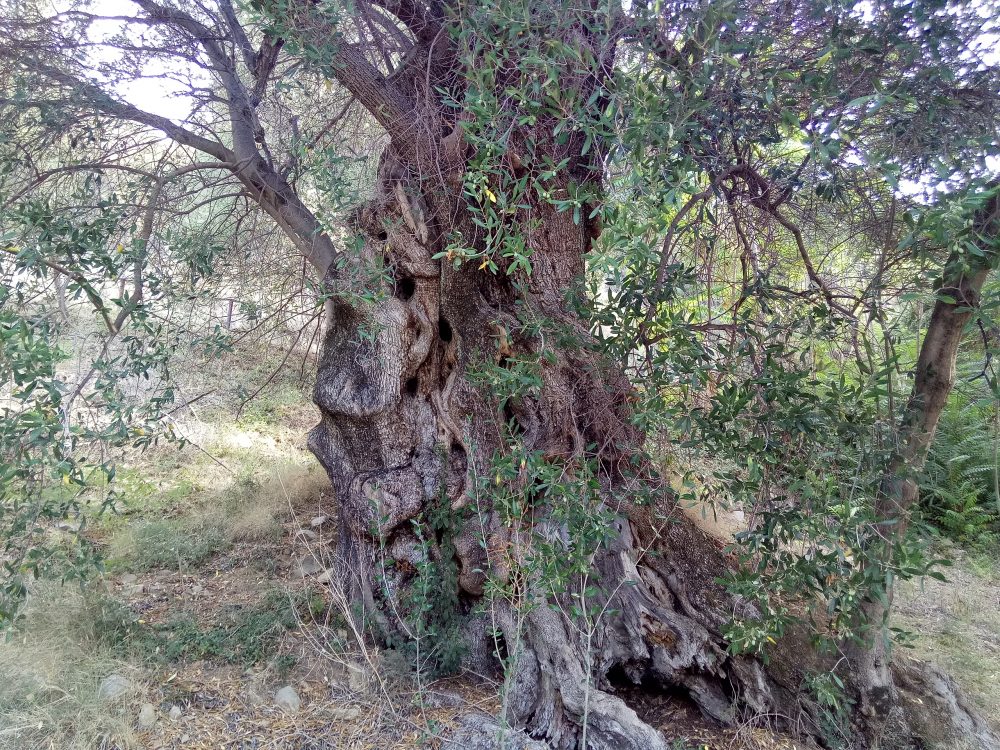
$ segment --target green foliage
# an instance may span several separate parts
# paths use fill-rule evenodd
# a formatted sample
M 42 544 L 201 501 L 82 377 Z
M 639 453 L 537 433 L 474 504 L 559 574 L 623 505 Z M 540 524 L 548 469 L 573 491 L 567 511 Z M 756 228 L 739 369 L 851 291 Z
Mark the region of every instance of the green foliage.
M 954 394 L 942 415 L 920 484 L 922 510 L 925 519 L 936 526 L 947 536 L 957 541 L 974 545 L 986 545 L 996 540 L 1000 529 L 1000 499 L 996 495 L 997 459 L 996 405 L 992 399 L 973 398 L 961 392 Z
M 969 64 L 983 23 L 974 4 L 891 3 L 861 14 L 856 4 L 718 2 L 668 5 L 487 0 L 449 6 L 419 103 L 437 114 L 419 125 L 459 130 L 468 153 L 460 179 L 462 231 L 438 211 L 444 239 L 431 248 L 442 273 L 507 274 L 510 292 L 525 301 L 517 327 L 497 321 L 497 352 L 471 352 L 489 364 L 468 375 L 494 406 L 501 446 L 488 461 L 472 461 L 474 509 L 457 513 L 442 485 L 439 501 L 411 524 L 417 561 L 382 573 L 386 602 L 405 584 L 398 624 L 418 676 L 454 670 L 461 653 L 453 533 L 474 514 L 494 514 L 520 535 L 510 549 L 489 549 L 488 596 L 504 598 L 519 614 L 548 601 L 588 640 L 611 609 L 593 570 L 594 557 L 611 540 L 623 504 L 648 500 L 642 490 L 626 493 L 610 508 L 608 486 L 632 483 L 626 466 L 612 482 L 599 445 L 579 445 L 571 458 L 548 456 L 516 418 L 544 393 L 546 369 L 563 365 L 558 352 L 581 344 L 530 309 L 539 235 L 558 219 L 582 232 L 605 228 L 587 261 L 584 301 L 596 339 L 635 383 L 636 424 L 710 463 L 711 483 L 753 520 L 734 548 L 742 564 L 724 583 L 750 604 L 726 630 L 732 652 L 762 654 L 805 611 L 823 637 L 841 642 L 885 625 L 863 621 L 862 602 L 887 601 L 895 580 L 926 574 L 933 566 L 920 539 L 887 534 L 879 504 L 912 362 L 897 347 L 925 324 L 914 304 L 941 269 L 974 268 L 989 253 L 969 231 L 969 206 L 998 146 L 993 109 L 963 103 L 996 90 L 996 66 Z M 0 439 L 9 582 L 0 618 L 12 616 L 28 573 L 39 574 L 59 558 L 45 523 L 83 514 L 90 472 L 115 473 L 103 450 L 147 447 L 169 428 L 173 356 L 181 348 L 225 349 L 231 340 L 219 327 L 173 325 L 180 300 L 206 302 L 231 249 L 243 250 L 238 219 L 227 244 L 216 238 L 215 217 L 196 213 L 206 186 L 184 179 L 164 216 L 184 216 L 157 234 L 159 256 L 128 208 L 169 184 L 162 175 L 118 179 L 109 197 L 102 170 L 82 170 L 70 190 L 21 201 L 18 184 L 38 171 L 21 163 L 17 128 L 4 125 L 3 201 L 16 194 L 3 226 L 5 288 L 0 299 L 1 387 L 11 392 Z M 347 70 L 343 52 L 372 21 L 352 25 L 350 4 L 265 0 L 243 9 L 283 62 L 274 68 L 274 91 L 242 92 L 257 104 L 252 163 L 274 163 L 269 149 L 288 139 L 280 180 L 338 212 L 362 193 L 346 183 L 364 179 L 365 160 L 321 140 L 336 120 L 305 138 L 293 113 L 290 137 L 263 137 L 268 113 L 292 113 Z M 984 504 L 981 457 L 957 433 L 928 466 L 926 507 L 930 518 L 961 538 L 979 537 L 994 521 Z M 60 352 L 47 303 L 52 273 L 61 273 L 72 297 L 88 303 L 99 329 L 91 373 L 73 392 L 58 376 Z M 137 567 L 197 565 L 228 541 L 221 529 L 157 520 L 136 527 L 130 556 Z M 391 269 L 379 259 L 352 272 L 366 241 L 348 235 L 338 268 L 344 300 L 363 312 L 387 301 Z M 209 629 L 182 622 L 163 646 L 184 655 L 237 653 L 261 628 Z M 72 119 L 53 105 L 29 107 L 21 127 L 31 133 L 65 127 Z M 405 67 L 409 34 L 394 28 L 402 49 L 361 50 L 364 79 L 377 82 L 370 59 Z M 822 675 L 811 684 L 821 705 L 836 712 L 845 702 Z M 910 199 L 900 189 L 904 182 L 948 187 L 926 204 Z M 252 423 L 280 418 L 281 404 L 261 402 L 246 413 Z M 362 319 L 356 330 L 365 351 L 375 351 L 379 329 Z M 110 291 L 111 281 L 143 270 L 141 290 Z M 12 100 L 26 104 L 32 76 L 18 74 Z M 244 307 L 254 324 L 265 319 L 262 302 Z M 94 562 L 83 546 L 69 572 Z M 422 190 L 440 175 L 410 174 Z M 387 114 L 352 91 L 376 118 Z M 74 407 L 100 415 L 88 421 L 75 418 Z M 399 152 L 410 134 L 390 134 Z M 113 503 L 113 487 L 95 501 Z
M 27 591 L 27 577 L 56 576 L 66 580 L 86 577 L 99 568 L 98 556 L 80 533 L 90 519 L 113 508 L 116 501 L 115 466 L 108 453 L 127 448 L 146 448 L 162 439 L 184 443 L 167 419 L 175 395 L 168 366 L 182 332 L 151 316 L 156 300 L 165 294 L 165 284 L 151 277 L 145 299 L 133 298 L 128 291 L 109 299 L 105 279 L 123 276 L 145 254 L 145 240 L 137 237 L 126 248 L 126 218 L 117 196 L 98 200 L 94 209 L 60 212 L 46 202 L 30 201 L 15 205 L 3 218 L 0 261 L 4 284 L 0 289 L 0 389 L 11 396 L 0 405 L 0 513 L 4 517 L 5 573 L 0 602 L 0 624 L 13 621 Z M 55 274 L 67 276 L 66 295 L 86 303 L 93 312 L 94 324 L 105 329 L 96 335 L 96 347 L 78 353 L 90 359 L 74 383 L 62 363 L 67 357 L 59 342 L 64 328 L 45 309 L 30 302 L 50 285 Z M 201 340 L 187 336 L 186 345 L 213 347 L 221 342 L 214 335 Z M 100 185 L 88 181 L 73 198 L 85 202 Z M 55 522 L 69 523 L 75 532 L 71 538 L 52 533 Z M 140 382 L 145 397 L 135 398 Z
M 417 525 L 415 529 L 421 555 L 416 565 L 414 580 L 402 602 L 411 623 L 410 638 L 393 644 L 410 656 L 413 671 L 421 679 L 428 677 L 432 679 L 453 674 L 459 671 L 466 647 L 460 632 L 462 620 L 458 604 L 457 585 L 458 567 L 454 554 L 443 556 L 453 547 L 449 544 L 442 545 L 443 553 L 439 559 L 434 559 L 431 542 Z M 433 527 L 444 538 L 457 531 L 453 525 Z
M 0 592 L 0 623 L 12 621 L 25 595 L 25 577 L 53 574 L 69 579 L 84 575 L 98 564 L 92 550 L 86 543 L 67 545 L 46 530 L 47 523 L 72 519 L 77 530 L 81 526 L 87 475 L 95 469 L 109 479 L 113 477 L 113 467 L 106 462 L 93 467 L 73 455 L 73 447 L 87 431 L 68 422 L 62 408 L 68 393 L 55 376 L 55 366 L 64 356 L 53 339 L 51 326 L 43 319 L 31 320 L 16 313 L 17 300 L 7 288 L 0 287 L 0 386 L 11 395 L 0 407 L 0 521 L 3 525 L 3 563 L 5 574 Z M 102 499 L 103 508 L 114 501 L 110 494 Z
M 197 567 L 229 544 L 227 530 L 219 524 L 201 519 L 164 519 L 139 521 L 131 525 L 117 537 L 112 551 L 116 566 L 139 572 L 159 568 L 184 570 Z
M 814 698 L 820 709 L 821 731 L 829 747 L 833 750 L 850 747 L 850 739 L 852 735 L 851 722 L 851 710 L 853 702 L 843 682 L 835 671 L 806 675 L 804 688 Z
M 203 624 L 191 615 L 182 615 L 164 624 L 150 625 L 143 622 L 130 610 L 114 600 L 101 600 L 94 605 L 99 613 L 95 620 L 95 627 L 100 637 L 114 647 L 150 660 L 168 662 L 213 659 L 246 667 L 265 661 L 277 653 L 282 633 L 317 618 L 326 608 L 324 597 L 312 592 L 291 593 L 276 591 L 267 594 L 257 603 L 247 606 L 223 607 L 215 624 Z

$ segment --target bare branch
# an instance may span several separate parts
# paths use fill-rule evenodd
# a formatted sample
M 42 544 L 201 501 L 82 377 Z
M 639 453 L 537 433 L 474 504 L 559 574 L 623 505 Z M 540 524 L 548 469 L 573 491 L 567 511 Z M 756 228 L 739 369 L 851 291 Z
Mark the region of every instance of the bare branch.
M 54 81 L 84 96 L 88 103 L 94 106 L 107 115 L 143 124 L 161 131 L 177 143 L 191 147 L 225 162 L 237 162 L 236 155 L 222 143 L 205 138 L 166 118 L 141 110 L 133 105 L 114 98 L 94 83 L 78 78 L 51 65 L 35 60 L 28 61 L 10 50 L 0 53 L 29 69 L 39 72 Z
M 258 58 L 243 27 L 240 23 L 230 0 L 219 0 L 219 7 L 233 37 L 234 43 L 242 56 L 244 63 L 248 70 L 255 71 L 258 65 Z

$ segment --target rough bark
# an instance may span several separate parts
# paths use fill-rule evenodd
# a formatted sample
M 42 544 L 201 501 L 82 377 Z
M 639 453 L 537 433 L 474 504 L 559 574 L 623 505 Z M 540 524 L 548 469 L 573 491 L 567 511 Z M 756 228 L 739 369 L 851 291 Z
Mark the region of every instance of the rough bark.
M 435 177 L 422 173 L 407 152 L 391 146 L 381 164 L 379 194 L 356 213 L 356 227 L 366 240 L 359 262 L 328 280 L 337 297 L 314 395 L 323 419 L 310 435 L 310 446 L 330 475 L 340 504 L 339 565 L 351 597 L 387 637 L 409 632 L 406 600 L 425 557 L 455 556 L 458 605 L 469 613 L 482 598 L 487 574 L 510 584 L 525 567 L 537 537 L 557 538 L 564 531 L 538 506 L 533 528 L 507 526 L 489 498 L 477 495 L 476 477 L 489 476 L 491 455 L 503 448 L 497 423 L 516 422 L 524 446 L 568 467 L 590 450 L 601 466 L 601 479 L 609 504 L 624 484 L 622 466 L 641 451 L 643 437 L 629 422 L 629 386 L 621 374 L 602 362 L 589 343 L 588 330 L 566 304 L 565 291 L 580 277 L 591 238 L 584 223 L 540 200 L 516 220 L 532 249 L 533 274 L 516 280 L 467 265 L 457 270 L 432 259 L 453 231 L 475 238 L 456 179 L 464 169 L 465 149 L 453 147 L 455 132 L 431 120 L 425 130 L 449 133 L 439 145 Z M 685 689 L 708 716 L 727 723 L 736 720 L 738 702 L 771 713 L 796 702 L 793 686 L 782 687 L 752 660 L 728 658 L 719 631 L 731 603 L 711 580 L 725 568 L 718 549 L 678 518 L 662 519 L 621 507 L 614 540 L 593 559 L 599 600 L 617 613 L 602 620 L 588 639 L 565 615 L 546 605 L 559 600 L 568 612 L 571 592 L 549 592 L 536 581 L 523 581 L 527 607 L 496 600 L 491 609 L 501 633 L 498 639 L 513 660 L 508 719 L 557 749 L 578 747 L 586 714 L 588 748 L 666 748 L 663 738 L 612 692 L 611 673 L 635 683 Z M 502 405 L 466 376 L 483 361 L 495 365 L 543 352 L 551 358 L 542 360 L 540 392 Z M 496 667 L 495 643 L 485 618 L 470 616 L 466 629 L 469 660 Z M 566 190 L 570 181 L 594 180 L 588 161 L 580 158 L 580 140 L 548 145 L 554 163 L 569 155 L 571 164 L 552 190 Z M 364 303 L 346 294 L 364 271 L 382 262 L 392 271 L 384 300 Z M 577 341 L 564 347 L 519 332 L 526 308 Z M 449 539 L 436 539 L 428 515 L 443 502 L 460 515 Z
M 310 434 L 310 447 L 330 475 L 339 504 L 340 532 L 337 548 L 341 581 L 362 618 L 390 641 L 412 635 L 411 590 L 428 562 L 455 563 L 454 607 L 468 616 L 464 629 L 468 660 L 480 669 L 495 669 L 505 656 L 513 679 L 505 699 L 509 721 L 555 748 L 666 749 L 666 741 L 615 693 L 622 682 L 687 694 L 709 720 L 730 725 L 746 716 L 806 735 L 820 735 L 818 709 L 801 690 L 806 669 L 824 666 L 805 642 L 781 644 L 771 665 L 727 653 L 721 627 L 742 607 L 715 582 L 730 563 L 716 545 L 673 510 L 667 492 L 659 509 L 625 504 L 629 482 L 653 480 L 640 469 L 623 470 L 641 450 L 644 437 L 629 421 L 630 388 L 621 373 L 599 358 L 585 326 L 567 303 L 565 291 L 581 276 L 592 236 L 583 222 L 539 199 L 510 219 L 532 250 L 533 274 L 512 276 L 433 260 L 457 233 L 473 248 L 483 241 L 469 215 L 460 183 L 468 155 L 455 114 L 441 106 L 432 92 L 452 82 L 440 48 L 418 42 L 407 64 L 389 81 L 350 64 L 336 75 L 361 99 L 392 104 L 379 110 L 392 140 L 379 168 L 379 192 L 355 213 L 354 228 L 363 239 L 360 257 L 327 276 L 334 308 L 314 393 L 323 418 Z M 605 504 L 614 511 L 614 534 L 592 559 L 592 597 L 610 613 L 586 633 L 568 615 L 578 591 L 551 591 L 540 580 L 522 580 L 538 539 L 560 539 L 566 532 L 542 503 L 531 509 L 530 524 L 510 524 L 479 488 L 479 477 L 489 476 L 491 456 L 503 449 L 502 423 L 514 424 L 525 447 L 567 467 L 585 459 L 597 461 Z M 539 392 L 502 403 L 468 376 L 485 362 L 496 366 L 543 353 Z M 555 164 L 567 156 L 570 164 L 551 185 L 551 193 L 596 180 L 591 159 L 583 157 L 582 136 L 558 145 L 539 124 L 531 138 Z M 496 638 L 490 620 L 475 613 L 486 594 L 487 576 L 520 590 L 524 607 L 499 597 L 490 603 Z M 527 314 L 541 317 L 575 343 L 557 343 L 520 325 Z M 388 270 L 380 298 L 360 300 L 354 292 L 382 267 Z M 516 177 L 523 168 L 517 131 L 511 137 L 507 165 Z M 580 87 L 585 101 L 599 76 L 582 76 L 563 83 Z M 444 530 L 431 520 L 442 508 L 452 514 L 454 525 Z M 400 112 L 418 114 L 420 127 L 400 127 Z
M 456 271 L 430 261 L 437 248 L 424 245 L 406 218 L 414 186 L 398 191 L 387 185 L 382 197 L 360 210 L 358 220 L 368 239 L 363 260 L 371 262 L 387 250 L 394 273 L 392 294 L 370 306 L 337 298 L 314 396 L 324 418 L 310 435 L 310 446 L 330 475 L 340 504 L 339 560 L 352 598 L 385 634 L 406 633 L 406 594 L 426 556 L 443 555 L 450 546 L 442 541 L 429 550 L 421 540 L 434 537 L 427 515 L 444 499 L 451 508 L 467 510 L 450 541 L 456 559 L 458 595 L 468 611 L 482 597 L 486 572 L 509 581 L 530 551 L 535 537 L 559 534 L 540 506 L 534 529 L 506 528 L 488 498 L 474 497 L 474 477 L 490 474 L 489 457 L 500 448 L 496 426 L 503 419 L 501 406 L 465 377 L 480 357 L 496 361 L 538 351 L 541 341 L 498 335 L 498 323 L 514 331 L 520 302 L 526 302 L 586 338 L 586 330 L 565 306 L 563 292 L 581 270 L 587 235 L 568 215 L 549 210 L 533 248 L 537 273 L 519 296 L 504 277 L 469 268 Z M 509 702 L 510 720 L 558 749 L 578 746 L 584 712 L 588 715 L 588 748 L 665 748 L 667 743 L 612 692 L 608 674 L 619 673 L 633 683 L 685 689 L 708 716 L 722 722 L 736 721 L 738 703 L 776 714 L 797 703 L 794 685 L 781 686 L 754 661 L 728 657 L 719 631 L 732 604 L 711 579 L 724 570 L 724 559 L 711 542 L 678 518 L 663 519 L 622 508 L 614 541 L 593 559 L 602 599 L 616 613 L 598 625 L 588 645 L 569 618 L 547 606 L 544 587 L 530 593 L 540 599 L 526 612 L 502 600 L 492 605 L 507 648 L 520 644 Z M 600 456 L 609 503 L 620 486 L 615 466 L 640 452 L 642 437 L 628 422 L 628 385 L 585 347 L 551 351 L 555 361 L 544 366 L 541 393 L 508 407 L 526 445 L 559 462 L 582 459 L 585 445 L 605 446 Z M 470 659 L 496 663 L 485 620 L 470 618 Z M 505 571 L 492 566 L 485 550 L 507 550 Z M 334 289 L 346 279 L 330 279 Z
M 565 292 L 580 275 L 591 238 L 584 224 L 540 201 L 517 220 L 532 249 L 533 274 L 516 280 L 467 265 L 457 270 L 431 259 L 454 230 L 475 238 L 455 177 L 464 169 L 464 150 L 440 143 L 437 180 L 424 174 L 392 146 L 381 164 L 381 193 L 357 212 L 356 223 L 366 242 L 358 264 L 329 282 L 334 291 L 348 290 L 362 269 L 385 261 L 393 275 L 383 300 L 364 304 L 345 294 L 336 298 L 315 392 L 323 420 L 310 434 L 310 446 L 330 475 L 340 504 L 339 565 L 352 598 L 387 637 L 408 633 L 406 595 L 426 557 L 455 556 L 458 605 L 470 613 L 482 598 L 487 574 L 509 585 L 526 569 L 536 538 L 558 538 L 563 531 L 539 505 L 531 528 L 506 525 L 489 498 L 476 494 L 476 477 L 489 476 L 491 455 L 503 448 L 497 423 L 516 422 L 523 445 L 569 467 L 590 451 L 601 467 L 601 480 L 609 504 L 625 488 L 622 466 L 641 451 L 643 437 L 629 422 L 629 385 L 588 346 L 588 330 L 566 304 Z M 801 714 L 794 684 L 782 684 L 752 660 L 728 657 L 719 629 L 734 605 L 712 580 L 726 566 L 719 549 L 683 521 L 621 506 L 613 539 L 593 560 L 598 601 L 614 611 L 586 635 L 567 617 L 573 592 L 550 592 L 537 580 L 520 581 L 526 602 L 494 601 L 490 608 L 501 633 L 495 641 L 485 618 L 472 616 L 466 628 L 469 660 L 497 668 L 496 642 L 513 661 L 507 718 L 557 749 L 581 745 L 586 722 L 587 748 L 666 748 L 665 741 L 613 692 L 611 674 L 636 684 L 685 690 L 709 718 L 734 723 L 742 706 L 769 715 Z M 551 357 L 542 363 L 540 392 L 502 405 L 466 376 L 483 361 L 497 365 L 543 351 Z M 593 177 L 576 138 L 564 146 L 548 143 L 553 163 L 569 155 L 572 163 L 552 192 Z M 518 332 L 526 309 L 573 336 L 576 344 L 560 346 Z M 428 515 L 442 502 L 461 514 L 449 540 L 435 539 Z

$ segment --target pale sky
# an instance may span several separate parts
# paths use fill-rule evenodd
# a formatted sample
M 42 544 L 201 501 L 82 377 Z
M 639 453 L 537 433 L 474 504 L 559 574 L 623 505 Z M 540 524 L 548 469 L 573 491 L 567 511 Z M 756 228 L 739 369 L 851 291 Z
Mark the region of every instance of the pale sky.
M 183 84 L 166 78 L 151 77 L 144 79 L 116 83 L 115 87 L 121 98 L 143 110 L 173 120 L 179 124 L 191 114 L 193 104 Z M 91 11 L 100 16 L 133 16 L 138 14 L 138 7 L 129 0 L 92 0 Z M 98 43 L 122 31 L 126 24 L 121 21 L 106 20 L 94 23 L 91 27 L 90 39 Z M 166 66 L 163 61 L 155 60 L 147 63 L 143 71 L 144 76 L 157 76 L 181 70 L 181 66 Z M 94 48 L 92 53 L 95 61 L 113 60 L 119 53 L 112 46 Z M 210 81 L 203 71 L 193 66 L 186 66 L 185 74 L 204 84 Z M 63 4 L 58 2 L 53 2 L 54 8 Z
M 197 86 L 210 83 L 204 71 L 190 66 L 169 66 L 158 60 L 147 63 L 142 73 L 150 78 L 118 83 L 116 87 L 120 97 L 143 110 L 180 123 L 191 114 L 193 103 L 182 83 L 157 76 L 180 72 L 192 77 Z M 974 4 L 984 20 L 983 32 L 980 37 L 978 53 L 987 65 L 1000 65 L 1000 24 L 997 0 L 980 0 Z M 137 15 L 137 6 L 130 0 L 93 0 L 91 8 L 94 13 L 105 16 L 124 16 Z M 90 35 L 92 41 L 99 42 L 121 32 L 126 23 L 111 20 L 94 23 Z M 119 53 L 110 47 L 95 47 L 92 53 L 96 61 L 113 59 Z M 902 193 L 912 195 L 922 192 L 920 182 L 905 181 L 900 185 Z M 1000 175 L 1000 157 L 987 159 L 987 167 Z M 52 0 L 53 10 L 66 10 L 64 0 Z M 857 6 L 861 14 L 865 12 L 866 1 L 862 0 Z

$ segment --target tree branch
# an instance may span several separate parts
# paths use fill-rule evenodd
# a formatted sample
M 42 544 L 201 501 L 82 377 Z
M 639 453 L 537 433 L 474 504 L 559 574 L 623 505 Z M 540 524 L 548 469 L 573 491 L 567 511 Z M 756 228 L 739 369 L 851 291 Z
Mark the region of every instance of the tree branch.
M 414 35 L 417 39 L 424 40 L 432 39 L 438 32 L 442 23 L 429 7 L 411 0 L 372 0 L 372 4 L 384 10 L 401 21 Z
M 51 65 L 34 60 L 28 62 L 20 56 L 9 52 L 2 54 L 29 69 L 39 72 L 54 81 L 83 95 L 89 103 L 105 114 L 145 125 L 161 131 L 179 144 L 189 146 L 225 162 L 237 162 L 235 154 L 221 143 L 203 137 L 163 117 L 141 110 L 133 105 L 114 98 L 95 84 L 76 77 Z
M 252 72 L 256 70 L 258 63 L 258 56 L 251 44 L 242 25 L 239 21 L 234 10 L 231 0 L 219 0 L 219 7 L 233 38 L 235 46 L 239 51 L 248 70 Z
M 829 307 L 836 310 L 849 319 L 854 319 L 854 314 L 848 309 L 836 302 L 834 295 L 816 271 L 804 243 L 801 231 L 794 223 L 785 218 L 775 206 L 769 206 L 768 212 L 780 224 L 792 234 L 800 257 L 810 280 L 820 291 L 826 300 Z
M 676 232 L 680 223 L 685 217 L 697 204 L 710 198 L 724 180 L 730 177 L 739 168 L 733 167 L 726 170 L 715 178 L 711 182 L 704 190 L 692 196 L 688 200 L 674 216 L 668 227 L 661 250 L 654 283 L 656 289 L 662 286 L 666 278 L 666 271 Z M 646 314 L 637 334 L 638 341 L 644 341 L 645 333 L 655 313 L 655 304 L 647 300 Z
M 394 145 L 404 156 L 416 162 L 421 151 L 418 147 L 424 136 L 418 128 L 418 121 L 414 103 L 380 73 L 366 58 L 358 46 L 345 44 L 336 52 L 333 71 L 334 75 L 376 119 L 388 133 Z

